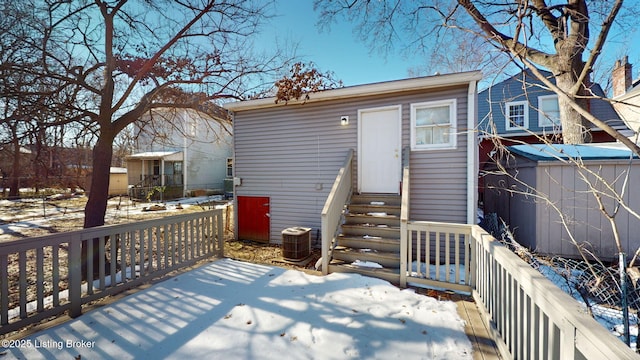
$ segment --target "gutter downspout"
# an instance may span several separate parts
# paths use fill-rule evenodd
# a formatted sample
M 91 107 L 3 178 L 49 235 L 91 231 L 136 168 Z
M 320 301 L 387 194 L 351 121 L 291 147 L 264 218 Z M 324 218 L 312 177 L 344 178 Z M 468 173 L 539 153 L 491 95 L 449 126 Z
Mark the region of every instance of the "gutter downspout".
M 468 94 L 467 121 L 467 223 L 472 225 L 476 223 L 477 213 L 477 189 L 478 163 L 477 159 L 478 145 L 475 128 L 477 123 L 477 111 L 476 107 L 477 97 L 477 82 L 474 80 L 469 82 Z

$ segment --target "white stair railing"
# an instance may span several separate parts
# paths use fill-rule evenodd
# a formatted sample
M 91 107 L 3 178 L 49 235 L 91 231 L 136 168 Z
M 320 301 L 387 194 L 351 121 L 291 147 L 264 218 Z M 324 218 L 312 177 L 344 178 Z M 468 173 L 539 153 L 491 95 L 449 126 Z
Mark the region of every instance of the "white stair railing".
M 322 253 L 322 272 L 324 275 L 328 274 L 328 270 L 330 259 L 330 249 L 335 240 L 340 224 L 344 207 L 352 193 L 353 179 L 353 172 L 352 168 L 353 156 L 354 151 L 350 148 L 343 165 L 339 170 L 331 190 L 323 208 L 321 215 Z

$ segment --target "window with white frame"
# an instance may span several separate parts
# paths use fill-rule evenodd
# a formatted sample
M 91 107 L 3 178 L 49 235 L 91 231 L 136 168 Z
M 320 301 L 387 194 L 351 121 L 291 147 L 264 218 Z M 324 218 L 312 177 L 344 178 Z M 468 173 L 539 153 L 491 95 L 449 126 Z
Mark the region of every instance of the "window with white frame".
M 541 127 L 545 127 L 558 126 L 560 123 L 560 113 L 557 95 L 547 95 L 543 96 L 538 96 L 538 110 L 539 114 L 538 119 L 538 125 Z
M 506 130 L 512 130 L 525 129 L 529 127 L 528 110 L 528 105 L 526 101 L 515 101 L 513 102 L 507 102 L 505 106 L 505 126 Z
M 231 177 L 233 177 L 233 158 L 227 158 L 226 161 L 226 176 L 230 178 Z
M 456 99 L 437 101 L 411 104 L 411 150 L 456 148 Z

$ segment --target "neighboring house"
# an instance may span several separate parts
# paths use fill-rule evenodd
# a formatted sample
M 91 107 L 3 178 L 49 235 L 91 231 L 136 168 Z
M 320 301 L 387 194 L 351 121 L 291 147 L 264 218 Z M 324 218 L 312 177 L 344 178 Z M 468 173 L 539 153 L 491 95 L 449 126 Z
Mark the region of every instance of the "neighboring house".
M 490 154 L 496 150 L 495 140 L 506 146 L 523 143 L 562 143 L 557 94 L 547 89 L 528 69 L 480 92 L 478 96 L 478 110 L 480 143 L 479 158 L 481 172 L 490 159 Z M 588 99 L 587 106 L 589 112 L 615 129 L 621 131 L 626 135 L 630 135 L 629 130 L 609 102 L 598 99 Z M 592 126 L 592 142 L 598 143 L 616 141 L 613 137 L 596 127 Z M 604 93 L 599 84 L 592 84 L 591 90 L 595 96 L 604 97 Z M 551 73 L 540 70 L 552 83 L 556 83 Z M 483 187 L 480 185 L 480 198 L 483 198 Z
M 526 70 L 480 92 L 478 96 L 478 106 L 479 128 L 481 137 L 487 137 L 497 135 L 508 140 L 530 143 L 540 143 L 538 136 L 546 137 L 555 142 L 561 139 L 558 98 L 554 92 L 545 88 L 541 81 L 534 76 L 530 70 Z M 591 114 L 618 130 L 628 130 L 610 102 L 598 99 L 588 99 L 587 108 Z M 604 142 L 615 141 L 612 137 L 593 125 L 592 130 L 593 142 Z M 604 97 L 604 93 L 599 84 L 592 84 L 590 88 L 593 94 L 598 97 Z M 540 70 L 551 82 L 556 83 L 551 73 Z
M 306 101 L 277 102 L 272 98 L 236 102 L 224 105 L 233 113 L 235 194 L 236 204 L 237 238 L 279 243 L 282 239 L 281 230 L 294 226 L 310 227 L 313 239 L 320 236 L 321 213 L 338 175 L 350 152 L 354 150 L 353 187 L 355 193 L 400 194 L 403 162 L 410 164 L 411 192 L 411 216 L 416 219 L 448 222 L 475 223 L 477 169 L 476 102 L 477 98 L 476 83 L 481 77 L 480 72 L 466 72 L 354 86 L 312 93 Z
M 626 193 L 620 194 L 628 206 L 640 214 L 640 193 L 634 187 L 640 177 L 640 160 L 636 157 L 631 161 L 631 151 L 616 143 L 569 145 L 526 144 L 509 146 L 510 156 L 502 162 L 506 170 L 493 172 L 496 168 L 487 167 L 488 173 L 485 177 L 485 213 L 495 213 L 507 223 L 519 243 L 544 255 L 578 258 L 580 253 L 571 241 L 567 228 L 579 244 L 603 260 L 617 260 L 618 252 L 610 223 L 600 210 L 600 206 L 591 189 L 598 191 L 609 213 L 614 214 L 614 194 L 608 190 L 605 181 L 619 192 L 627 181 Z M 634 254 L 640 246 L 640 220 L 622 206 L 615 217 L 623 249 L 628 254 Z M 580 158 L 578 167 L 570 158 Z M 583 179 L 589 179 L 590 185 Z
M 632 66 L 628 61 L 628 57 L 626 56 L 621 60 L 616 61 L 612 74 L 613 93 L 614 107 L 627 126 L 637 134 L 640 132 L 640 79 L 632 80 Z
M 134 133 L 137 150 L 127 158 L 128 181 L 131 195 L 138 198 L 145 198 L 151 191 L 156 198 L 163 199 L 181 197 L 189 195 L 222 194 L 225 180 L 228 176 L 232 151 L 232 139 L 230 125 L 225 110 L 220 107 L 220 116 L 216 119 L 208 119 L 191 110 L 179 109 L 168 109 L 154 110 L 136 123 Z

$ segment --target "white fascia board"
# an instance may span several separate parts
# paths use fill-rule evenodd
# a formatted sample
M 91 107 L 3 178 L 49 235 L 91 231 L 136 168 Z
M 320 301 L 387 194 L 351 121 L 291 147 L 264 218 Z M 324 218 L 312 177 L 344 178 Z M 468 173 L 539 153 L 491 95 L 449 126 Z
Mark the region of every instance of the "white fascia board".
M 439 75 L 383 82 L 341 88 L 321 91 L 309 94 L 310 99 L 289 101 L 288 104 L 300 104 L 365 96 L 380 95 L 385 94 L 427 89 L 448 86 L 467 84 L 481 80 L 482 76 L 480 71 L 467 72 Z M 232 111 L 240 111 L 281 106 L 285 106 L 285 102 L 275 103 L 276 97 L 235 102 L 224 104 L 223 107 Z

